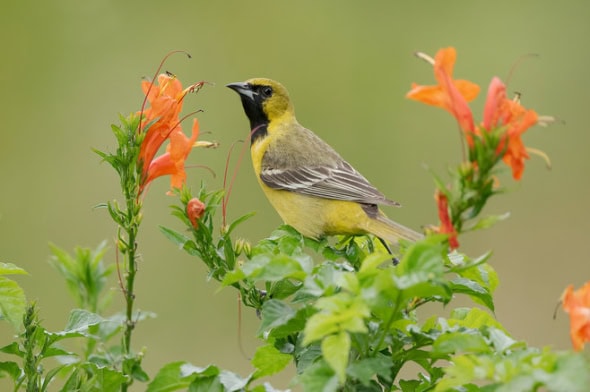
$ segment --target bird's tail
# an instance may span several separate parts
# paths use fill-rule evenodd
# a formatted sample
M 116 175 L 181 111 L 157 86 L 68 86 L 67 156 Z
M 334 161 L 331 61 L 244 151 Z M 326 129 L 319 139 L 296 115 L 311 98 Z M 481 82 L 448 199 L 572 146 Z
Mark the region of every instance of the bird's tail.
M 394 245 L 398 243 L 400 239 L 409 240 L 407 241 L 415 242 L 424 238 L 424 235 L 417 232 L 409 228 L 392 221 L 382 214 L 371 220 L 367 231 L 384 240 Z

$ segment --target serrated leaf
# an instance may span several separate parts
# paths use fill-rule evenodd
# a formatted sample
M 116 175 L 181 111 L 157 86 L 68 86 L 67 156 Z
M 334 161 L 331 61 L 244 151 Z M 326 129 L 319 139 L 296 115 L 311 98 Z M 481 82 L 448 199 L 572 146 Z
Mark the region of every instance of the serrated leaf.
M 344 384 L 346 380 L 346 369 L 348 365 L 351 343 L 350 335 L 346 332 L 342 331 L 340 333 L 328 336 L 322 340 L 321 348 L 324 359 L 327 362 L 337 375 L 340 385 Z
M 292 360 L 292 356 L 281 352 L 271 344 L 258 347 L 251 361 L 252 364 L 256 369 L 252 379 L 257 379 L 277 373 L 285 368 Z
M 16 330 L 19 331 L 23 328 L 22 323 L 26 308 L 26 299 L 24 291 L 16 282 L 3 276 L 0 276 L 0 313 L 3 318 L 7 319 Z

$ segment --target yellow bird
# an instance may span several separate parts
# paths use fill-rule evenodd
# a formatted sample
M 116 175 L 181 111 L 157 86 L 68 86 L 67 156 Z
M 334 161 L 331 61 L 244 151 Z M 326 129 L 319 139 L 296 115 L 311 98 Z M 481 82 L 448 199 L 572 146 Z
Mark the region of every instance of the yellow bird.
M 295 116 L 294 107 L 284 86 L 272 79 L 257 78 L 226 85 L 240 95 L 244 110 L 250 122 L 251 155 L 255 173 L 261 186 L 269 201 L 284 221 L 306 236 L 316 238 L 326 235 L 346 234 L 350 235 L 373 234 L 389 249 L 385 241 L 396 245 L 400 238 L 412 241 L 420 239 L 422 235 L 387 218 L 379 209 L 379 205 L 400 206 L 397 202 L 388 199 L 372 185 L 331 147 L 311 131 L 299 124 Z

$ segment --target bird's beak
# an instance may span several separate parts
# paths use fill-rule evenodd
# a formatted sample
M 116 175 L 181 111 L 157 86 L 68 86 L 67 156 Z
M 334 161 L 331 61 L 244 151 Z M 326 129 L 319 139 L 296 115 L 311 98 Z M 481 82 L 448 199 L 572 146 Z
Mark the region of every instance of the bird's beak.
M 245 82 L 238 82 L 234 83 L 230 83 L 225 86 L 235 91 L 241 96 L 249 98 L 249 99 L 254 100 L 254 93 L 251 88 L 249 84 Z

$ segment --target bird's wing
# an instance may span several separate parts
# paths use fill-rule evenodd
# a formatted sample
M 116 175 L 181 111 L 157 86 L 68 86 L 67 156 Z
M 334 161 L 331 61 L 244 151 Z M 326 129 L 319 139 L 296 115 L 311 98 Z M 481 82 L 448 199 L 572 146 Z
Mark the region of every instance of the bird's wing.
M 325 165 L 306 167 L 300 167 L 284 169 L 272 168 L 265 168 L 260 172 L 260 177 L 264 183 L 271 188 L 287 190 L 298 193 L 317 197 L 337 200 L 352 201 L 369 204 L 399 205 L 400 204 L 388 199 L 372 185 L 346 161 L 340 161 L 333 166 Z

